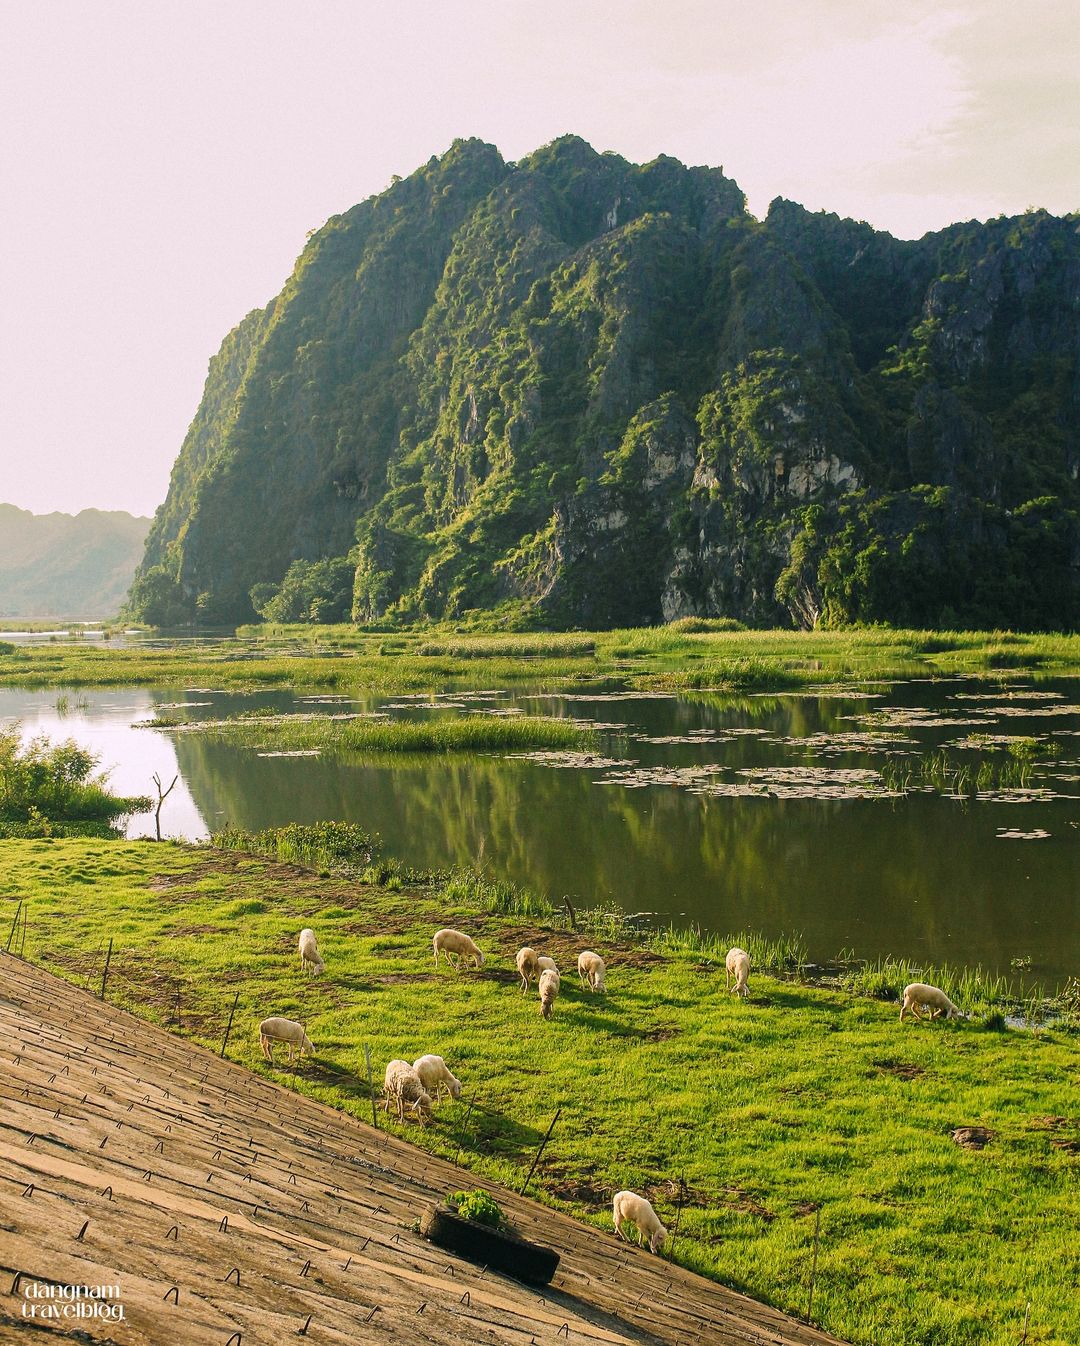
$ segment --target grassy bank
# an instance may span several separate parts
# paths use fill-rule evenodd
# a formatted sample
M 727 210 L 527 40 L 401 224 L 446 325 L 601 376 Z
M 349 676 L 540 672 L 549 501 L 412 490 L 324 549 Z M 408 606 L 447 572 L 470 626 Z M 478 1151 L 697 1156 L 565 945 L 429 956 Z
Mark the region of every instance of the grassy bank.
M 584 941 L 539 914 L 495 914 L 477 881 L 426 882 L 413 876 L 387 889 L 336 873 L 283 867 L 254 854 L 139 843 L 40 840 L 3 842 L 6 890 L 0 902 L 0 931 L 19 897 L 31 900 L 25 954 L 76 982 L 100 983 L 104 945 L 114 937 L 108 997 L 164 1024 L 173 1023 L 179 989 L 181 1029 L 217 1049 L 236 992 L 240 1003 L 228 1054 L 264 1072 L 253 1028 L 260 1017 L 273 1012 L 303 1019 L 318 1051 L 316 1062 L 273 1076 L 361 1117 L 370 1117 L 362 1054 L 368 1044 L 378 1077 L 389 1058 L 440 1052 L 466 1085 L 463 1102 L 444 1104 L 429 1131 L 406 1127 L 409 1138 L 510 1185 L 519 1185 L 556 1107 L 562 1114 L 533 1183 L 538 1193 L 610 1232 L 610 1194 L 620 1186 L 648 1191 L 670 1229 L 685 1193 L 673 1254 L 678 1260 L 791 1311 L 804 1312 L 816 1210 L 822 1210 L 815 1319 L 838 1335 L 875 1346 L 1004 1346 L 1019 1341 L 1026 1302 L 1032 1300 L 1029 1341 L 1063 1346 L 1080 1338 L 1075 1235 L 1080 1209 L 1076 1039 L 1059 1028 L 1033 1033 L 983 1031 L 970 1022 L 899 1026 L 896 1005 L 754 972 L 747 1003 L 725 994 L 723 967 L 692 941 L 669 940 L 666 953 L 590 934 L 587 941 L 609 959 L 608 996 L 599 1000 L 578 991 L 573 957 Z M 565 972 L 552 1022 L 541 1021 L 535 993 L 518 997 L 512 955 L 523 941 L 551 952 Z M 464 975 L 432 970 L 430 935 L 447 923 L 470 929 L 489 957 L 481 973 Z M 314 982 L 299 973 L 295 936 L 304 923 L 317 929 L 328 973 Z M 982 1153 L 958 1147 L 949 1133 L 971 1123 L 990 1127 L 995 1135 Z M 319 839 L 296 836 L 295 843 L 315 857 Z
M 250 689 L 291 686 L 347 693 L 385 693 L 519 685 L 565 686 L 607 680 L 614 685 L 664 689 L 768 690 L 812 685 L 837 680 L 956 675 L 998 676 L 1008 672 L 1080 674 L 1080 635 L 872 630 L 819 632 L 717 630 L 690 622 L 663 627 L 587 634 L 485 635 L 424 631 L 388 635 L 349 628 L 243 628 L 235 640 L 180 648 L 31 646 L 0 655 L 0 685 L 36 687 L 54 686 L 179 685 Z

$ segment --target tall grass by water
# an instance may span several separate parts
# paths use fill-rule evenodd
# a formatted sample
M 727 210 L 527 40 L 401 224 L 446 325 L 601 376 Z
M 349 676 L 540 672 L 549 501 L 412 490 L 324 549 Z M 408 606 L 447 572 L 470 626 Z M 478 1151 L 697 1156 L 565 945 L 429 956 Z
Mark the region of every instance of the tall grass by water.
M 917 758 L 888 758 L 881 764 L 880 771 L 885 786 L 891 791 L 903 793 L 913 790 L 927 790 L 960 797 L 966 797 L 993 790 L 1027 788 L 1032 778 L 1032 757 L 1024 753 L 1011 752 L 1004 756 L 989 757 L 973 763 L 959 760 L 944 751 L 922 754 Z
M 701 930 L 700 926 L 680 927 L 670 925 L 646 937 L 650 946 L 662 952 L 685 954 L 723 967 L 728 951 L 735 946 L 748 952 L 752 969 L 782 973 L 797 973 L 809 962 L 804 937 L 796 933 L 768 937 L 759 932 L 741 931 L 728 935 L 721 935 Z
M 895 958 L 883 958 L 854 965 L 841 975 L 841 984 L 852 993 L 877 999 L 899 1001 L 906 986 L 915 982 L 927 983 L 942 989 L 962 1010 L 988 1012 L 1017 1008 L 1029 1002 L 1034 992 L 1025 990 L 1005 976 L 988 972 L 981 968 L 954 968 L 947 964 L 936 965 Z
M 151 809 L 149 798 L 116 796 L 108 790 L 106 777 L 98 773 L 99 757 L 70 740 L 54 744 L 45 734 L 24 743 L 17 726 L 0 727 L 0 836 L 52 835 L 54 829 L 71 830 L 64 825 L 92 824 L 91 831 L 107 830 L 124 816 Z
M 599 632 L 472 633 L 445 626 L 392 631 L 347 627 L 246 627 L 232 639 L 185 642 L 184 647 L 25 645 L 0 653 L 0 685 L 43 686 L 196 685 L 242 689 L 287 686 L 369 693 L 542 683 L 553 687 L 585 678 L 618 678 L 628 687 L 654 686 L 777 689 L 844 679 L 862 680 L 964 674 L 990 678 L 1006 676 L 1011 669 L 1064 674 L 1080 673 L 1080 635 L 906 631 L 887 628 L 807 632 L 716 629 L 723 620 L 692 619 L 685 624 Z
M 308 824 L 291 823 L 284 826 L 253 832 L 227 826 L 212 834 L 210 843 L 222 849 L 243 851 L 266 856 L 277 861 L 307 866 L 313 869 L 349 873 L 358 872 L 370 864 L 379 849 L 379 838 L 358 825 L 344 822 L 331 821 Z
M 275 750 L 328 751 L 344 750 L 369 753 L 406 753 L 497 750 L 504 749 L 590 749 L 599 741 L 596 730 L 568 719 L 521 715 L 514 717 L 472 716 L 385 720 L 306 716 L 252 716 L 223 721 L 193 722 L 184 726 L 185 731 L 223 737 L 240 746 L 269 747 Z M 163 727 L 165 722 L 156 721 L 152 727 Z

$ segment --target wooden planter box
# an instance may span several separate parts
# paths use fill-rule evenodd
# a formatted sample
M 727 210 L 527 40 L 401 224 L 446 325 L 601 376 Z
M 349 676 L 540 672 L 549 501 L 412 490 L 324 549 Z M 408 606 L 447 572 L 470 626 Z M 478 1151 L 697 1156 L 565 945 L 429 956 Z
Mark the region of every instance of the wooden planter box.
M 420 1223 L 420 1233 L 436 1245 L 472 1261 L 502 1272 L 514 1278 L 533 1285 L 545 1285 L 550 1282 L 559 1264 L 559 1254 L 552 1249 L 525 1239 L 509 1228 L 488 1226 L 462 1217 L 449 1205 L 441 1204 L 427 1209 Z

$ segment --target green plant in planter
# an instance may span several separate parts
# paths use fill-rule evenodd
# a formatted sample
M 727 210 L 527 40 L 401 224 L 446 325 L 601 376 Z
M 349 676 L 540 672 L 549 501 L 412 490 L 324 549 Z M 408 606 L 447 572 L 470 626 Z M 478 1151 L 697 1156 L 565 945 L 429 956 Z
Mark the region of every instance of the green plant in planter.
M 456 1192 L 449 1200 L 456 1209 L 458 1214 L 463 1218 L 493 1227 L 499 1226 L 504 1220 L 503 1212 L 495 1200 L 485 1191 L 478 1189 L 471 1192 Z

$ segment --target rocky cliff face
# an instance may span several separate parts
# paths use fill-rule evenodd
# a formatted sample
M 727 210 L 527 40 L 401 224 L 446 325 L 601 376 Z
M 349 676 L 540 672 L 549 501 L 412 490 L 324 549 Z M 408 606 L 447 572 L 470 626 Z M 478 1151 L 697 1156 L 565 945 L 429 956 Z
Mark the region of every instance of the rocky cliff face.
M 741 191 L 718 170 L 686 167 L 667 157 L 638 167 L 568 136 L 514 165 L 480 142 L 461 142 L 417 173 L 329 223 L 310 240 L 281 296 L 225 339 L 156 520 L 130 603 L 148 620 L 243 620 L 285 579 L 302 612 L 305 563 L 348 555 L 355 568 L 353 611 L 358 621 L 459 617 L 479 608 L 511 622 L 601 626 L 720 614 L 759 622 L 881 620 L 1063 626 L 1080 619 L 1080 245 L 1076 221 L 1034 212 L 1019 219 L 960 225 L 912 243 L 778 200 L 762 224 L 747 216 Z

